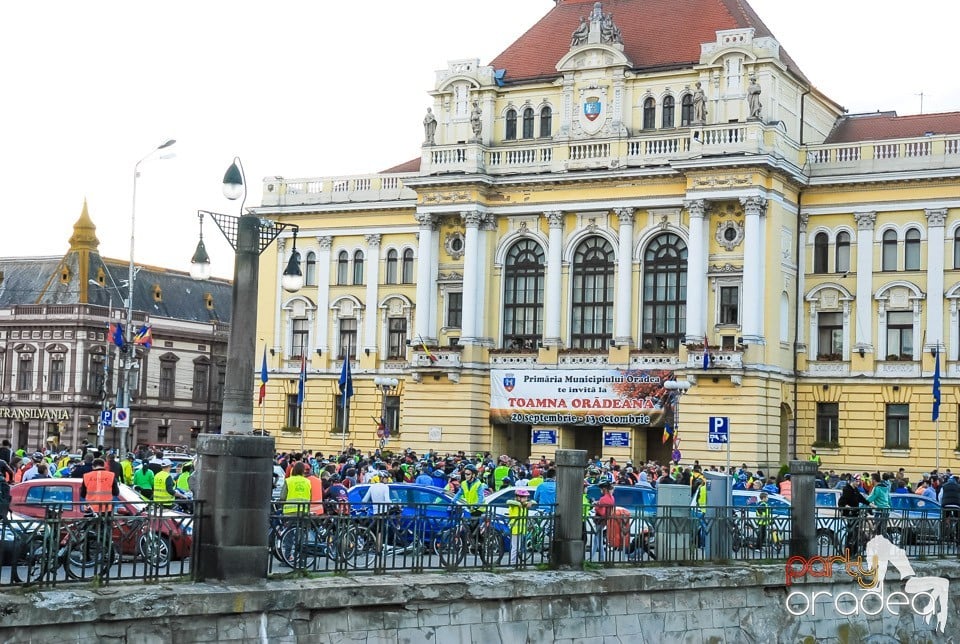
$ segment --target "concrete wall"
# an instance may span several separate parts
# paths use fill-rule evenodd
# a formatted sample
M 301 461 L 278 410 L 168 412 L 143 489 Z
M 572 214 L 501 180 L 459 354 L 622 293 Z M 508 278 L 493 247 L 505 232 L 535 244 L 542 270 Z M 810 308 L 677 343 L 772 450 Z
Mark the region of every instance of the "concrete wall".
M 12 643 L 53 641 L 162 643 L 203 642 L 419 643 L 448 644 L 464 642 L 494 643 L 723 642 L 864 642 L 868 637 L 882 634 L 901 642 L 954 642 L 960 630 L 960 565 L 956 562 L 915 563 L 916 574 L 950 578 L 949 617 L 943 636 L 911 613 L 883 617 L 839 617 L 823 602 L 817 604 L 817 616 L 792 617 L 783 606 L 788 592 L 783 565 L 716 568 L 646 568 L 588 572 L 541 572 L 390 575 L 274 581 L 243 587 L 212 584 L 113 585 L 93 590 L 69 589 L 0 593 L 0 641 Z M 839 566 L 825 583 L 792 585 L 789 590 L 859 591 Z M 887 577 L 886 594 L 903 588 L 893 573 Z

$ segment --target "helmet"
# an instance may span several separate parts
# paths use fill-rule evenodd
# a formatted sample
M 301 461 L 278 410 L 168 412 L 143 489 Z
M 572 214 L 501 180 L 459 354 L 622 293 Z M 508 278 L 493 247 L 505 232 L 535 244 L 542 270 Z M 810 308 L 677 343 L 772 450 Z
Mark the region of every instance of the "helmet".
M 600 473 L 600 469 L 594 466 L 588 469 L 588 474 L 593 475 L 599 475 Z
M 520 488 L 515 491 L 515 495 L 518 497 L 529 497 L 530 495 L 529 490 L 522 488 Z
M 443 471 L 438 469 L 433 472 L 432 475 L 439 478 L 445 476 Z
M 477 467 L 471 464 L 467 465 L 464 469 L 465 472 L 469 471 L 476 475 L 477 471 Z

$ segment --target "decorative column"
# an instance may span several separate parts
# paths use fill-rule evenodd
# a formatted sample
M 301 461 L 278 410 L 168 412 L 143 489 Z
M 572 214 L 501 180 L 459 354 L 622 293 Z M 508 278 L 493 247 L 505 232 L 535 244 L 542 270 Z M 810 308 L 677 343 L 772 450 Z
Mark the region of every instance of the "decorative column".
M 763 227 L 762 219 L 766 214 L 767 200 L 762 197 L 742 197 L 740 201 L 745 210 L 745 251 L 743 275 L 743 289 L 742 296 L 745 302 L 749 297 L 749 305 L 743 306 L 744 312 L 742 326 L 742 336 L 745 343 L 760 345 L 765 343 L 763 333 L 763 316 L 765 309 L 765 299 L 763 289 L 763 254 L 766 246 L 762 235 Z
M 438 339 L 439 335 L 440 315 L 438 315 L 440 304 L 439 289 L 435 286 L 429 287 L 429 304 L 428 309 L 431 313 L 428 317 L 428 337 L 434 339 Z M 435 253 L 431 262 L 430 275 L 430 284 L 435 285 L 438 283 L 439 273 L 439 264 L 438 257 L 436 253 L 441 246 L 439 226 L 439 219 L 435 218 L 430 233 L 430 247 Z
M 925 214 L 928 222 L 927 233 L 927 248 L 928 252 L 927 269 L 926 343 L 923 350 L 940 349 L 943 341 L 944 259 L 944 250 L 946 209 L 926 209 Z
M 544 346 L 562 346 L 561 331 L 562 271 L 563 213 L 559 211 L 549 211 L 544 213 L 548 221 L 549 229 L 545 302 L 545 330 L 543 342 Z
M 873 257 L 873 233 L 876 220 L 876 212 L 862 212 L 853 214 L 857 224 L 857 264 L 856 287 L 856 344 L 855 349 L 869 353 L 873 352 L 871 321 Z M 886 355 L 880 352 L 881 358 Z
M 432 298 L 431 293 L 434 283 L 430 279 L 432 268 L 434 262 L 432 241 L 433 221 L 433 215 L 425 213 L 417 213 L 416 218 L 419 224 L 417 260 L 416 317 L 415 329 L 417 341 L 428 342 L 436 341 L 430 334 L 430 320 L 433 310 L 431 306 Z
M 465 211 L 460 213 L 466 226 L 464 257 L 462 332 L 460 343 L 464 345 L 476 344 L 478 323 L 477 318 L 477 303 L 476 294 L 478 281 L 477 268 L 477 260 L 479 237 L 479 226 L 483 217 L 481 213 L 474 211 Z
M 378 290 L 381 234 L 369 234 L 364 236 L 367 247 L 366 258 L 367 262 L 366 287 L 366 313 L 363 342 L 364 349 L 370 353 L 377 354 L 377 339 L 376 328 L 378 317 Z
M 706 327 L 705 314 L 706 292 L 706 247 L 704 234 L 706 201 L 702 199 L 688 200 L 683 204 L 689 215 L 689 227 L 687 273 L 686 327 L 685 336 L 686 343 L 698 343 L 704 340 Z
M 317 338 L 314 346 L 329 355 L 329 325 L 330 313 L 329 309 L 331 256 L 332 236 L 319 236 L 317 240 L 319 245 L 317 264 Z
M 489 213 L 484 215 L 478 230 L 478 251 L 475 255 L 475 268 L 477 277 L 475 297 L 476 301 L 476 320 L 475 337 L 481 344 L 487 341 L 488 337 L 486 326 L 486 316 L 485 305 L 487 298 L 487 261 L 489 250 L 489 232 L 495 230 L 496 226 L 495 216 Z
M 797 345 L 796 349 L 799 353 L 805 344 L 804 329 L 805 275 L 806 253 L 806 237 L 809 219 L 809 215 L 801 213 L 798 224 L 798 255 L 797 260 L 798 300 L 796 304 L 796 322 L 797 336 L 796 341 Z M 816 335 L 815 329 L 811 329 L 810 342 L 812 343 Z M 813 307 L 811 303 L 811 320 Z
M 619 242 L 617 288 L 615 316 L 614 340 L 618 346 L 632 346 L 632 315 L 633 311 L 632 296 L 632 272 L 633 260 L 632 255 L 634 215 L 634 208 L 618 208 L 614 210 L 619 220 Z

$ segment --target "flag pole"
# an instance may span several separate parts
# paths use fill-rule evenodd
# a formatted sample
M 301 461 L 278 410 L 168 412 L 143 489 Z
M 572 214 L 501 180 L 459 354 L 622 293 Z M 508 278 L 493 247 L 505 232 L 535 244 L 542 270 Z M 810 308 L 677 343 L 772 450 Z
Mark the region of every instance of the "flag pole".
M 345 384 L 342 396 L 341 406 L 342 410 L 341 427 L 341 455 L 345 450 L 345 439 L 347 428 L 347 411 L 346 407 L 347 397 Z M 349 355 L 344 359 L 349 361 Z

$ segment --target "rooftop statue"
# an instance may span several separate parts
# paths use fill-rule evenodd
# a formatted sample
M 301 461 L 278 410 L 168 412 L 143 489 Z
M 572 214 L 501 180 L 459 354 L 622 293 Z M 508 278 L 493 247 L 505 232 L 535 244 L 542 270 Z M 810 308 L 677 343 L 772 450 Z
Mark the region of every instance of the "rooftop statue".
M 581 17 L 579 25 L 572 35 L 571 42 L 571 48 L 586 43 L 588 38 L 590 26 L 586 17 Z

